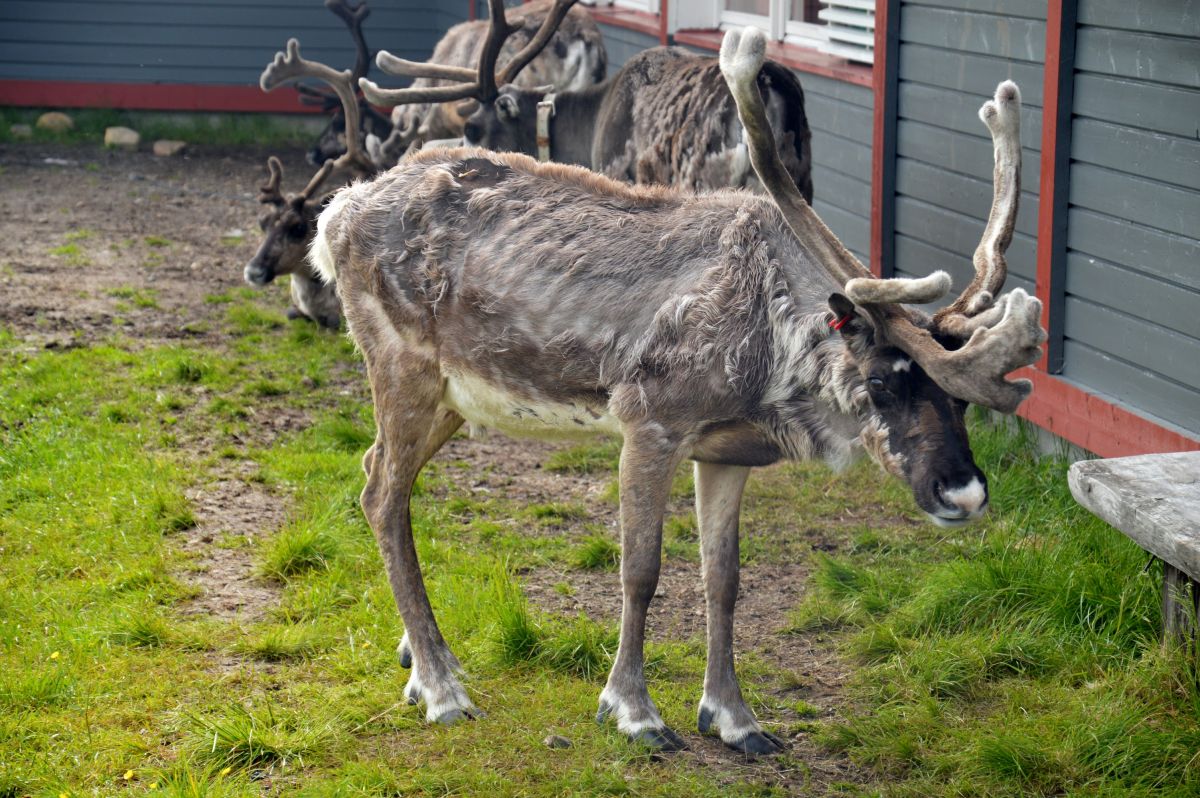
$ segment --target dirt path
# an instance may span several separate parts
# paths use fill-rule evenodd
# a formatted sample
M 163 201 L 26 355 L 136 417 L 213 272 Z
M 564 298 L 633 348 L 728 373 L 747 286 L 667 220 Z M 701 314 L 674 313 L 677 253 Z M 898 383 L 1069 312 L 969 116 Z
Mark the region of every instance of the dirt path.
M 242 286 L 242 267 L 258 245 L 256 190 L 265 177 L 265 152 L 203 151 L 185 158 L 160 159 L 145 153 L 116 153 L 92 146 L 0 145 L 0 292 L 0 323 L 30 348 L 65 348 L 118 335 L 149 345 L 184 339 L 219 348 L 225 344 L 211 320 L 216 312 L 210 297 Z M 256 621 L 278 601 L 278 588 L 258 578 L 247 547 L 228 545 L 230 538 L 268 536 L 284 522 L 287 502 L 254 482 L 251 464 L 225 461 L 188 493 L 198 525 L 184 533 L 183 548 L 195 555 L 192 579 L 202 593 L 182 606 L 183 613 Z M 787 612 L 801 600 L 808 577 L 806 563 L 756 565 L 743 570 L 736 649 L 770 661 L 783 675 L 753 687 L 791 708 L 803 699 L 825 718 L 836 715 L 846 671 L 829 642 L 816 635 L 781 635 Z M 586 509 L 586 520 L 573 521 L 564 534 L 583 535 L 585 522 L 616 530 L 616 508 L 604 496 L 610 476 L 549 473 L 543 466 L 557 446 L 492 437 L 453 440 L 437 459 L 469 466 L 443 469 L 457 495 L 502 495 L 517 502 L 578 504 Z M 775 783 L 795 794 L 824 793 L 831 783 L 861 780 L 845 759 L 820 750 L 804 730 L 799 711 L 771 712 L 769 727 L 792 740 L 791 755 L 779 760 L 748 761 L 709 739 L 683 755 L 726 780 L 750 777 Z M 530 600 L 544 611 L 612 621 L 620 615 L 620 582 L 615 572 L 541 570 L 523 575 Z M 704 639 L 703 595 L 697 564 L 668 560 L 651 614 L 651 639 Z M 302 427 L 306 419 L 283 414 L 262 435 L 267 440 Z M 298 156 L 284 163 L 293 183 L 308 171 Z M 562 581 L 570 585 L 569 596 L 552 587 Z M 153 299 L 153 307 L 138 305 L 138 296 Z M 203 456 L 204 440 L 188 441 Z

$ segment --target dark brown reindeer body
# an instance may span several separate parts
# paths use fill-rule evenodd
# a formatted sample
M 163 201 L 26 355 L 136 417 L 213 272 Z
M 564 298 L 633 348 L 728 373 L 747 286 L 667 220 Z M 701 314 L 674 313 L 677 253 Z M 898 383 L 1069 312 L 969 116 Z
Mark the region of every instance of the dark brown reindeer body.
M 760 728 L 742 697 L 733 669 L 732 624 L 738 581 L 738 514 L 748 468 L 784 458 L 819 458 L 839 466 L 864 450 L 910 485 L 918 505 L 939 523 L 958 524 L 979 516 L 987 504 L 986 482 L 972 460 L 962 414 L 968 399 L 1010 413 L 1030 389 L 1003 376 L 1038 357 L 1040 305 L 1019 290 L 996 301 L 1014 219 L 1019 154 L 1016 86 L 1002 84 L 986 118 L 997 143 L 996 188 L 991 219 L 976 257 L 977 278 L 957 301 L 933 320 L 896 303 L 930 301 L 949 290 L 944 272 L 917 281 L 874 279 L 814 216 L 778 157 L 757 83 L 765 46 L 761 35 L 727 36 L 720 61 L 750 138 L 750 156 L 772 199 L 731 189 L 698 196 L 664 188 L 628 186 L 576 167 L 538 163 L 525 156 L 466 148 L 418 154 L 378 179 L 339 191 L 321 217 L 311 258 L 326 278 L 335 279 L 351 333 L 363 352 L 373 391 L 378 437 L 364 458 L 363 508 L 378 541 L 405 628 L 400 658 L 413 669 L 405 694 L 426 703 L 427 719 L 449 723 L 477 713 L 456 675 L 458 662 L 442 638 L 423 587 L 409 520 L 409 496 L 418 471 L 466 419 L 515 434 L 558 436 L 603 431 L 622 435 L 620 474 L 623 606 L 620 645 L 600 703 L 600 718 L 612 717 L 623 732 L 654 747 L 676 750 L 684 741 L 664 724 L 646 689 L 642 654 L 646 613 L 657 583 L 664 509 L 676 464 L 688 457 L 696 462 L 696 497 L 708 617 L 708 660 L 698 724 L 740 751 L 777 752 L 784 743 Z

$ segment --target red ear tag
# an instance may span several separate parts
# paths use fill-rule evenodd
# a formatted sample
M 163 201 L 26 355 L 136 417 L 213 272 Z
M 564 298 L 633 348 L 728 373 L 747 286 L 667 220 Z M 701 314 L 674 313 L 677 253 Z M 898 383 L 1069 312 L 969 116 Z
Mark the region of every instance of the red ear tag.
M 852 319 L 852 315 L 849 314 L 839 319 L 829 321 L 829 327 L 835 330 L 839 330 Z

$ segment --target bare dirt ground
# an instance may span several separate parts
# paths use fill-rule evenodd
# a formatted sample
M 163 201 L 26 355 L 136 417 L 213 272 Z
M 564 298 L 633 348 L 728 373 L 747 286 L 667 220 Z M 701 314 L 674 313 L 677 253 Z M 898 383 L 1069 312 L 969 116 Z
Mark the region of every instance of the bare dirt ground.
M 119 334 L 137 345 L 188 339 L 220 349 L 225 343 L 210 321 L 215 309 L 204 298 L 242 285 L 242 268 L 258 244 L 256 191 L 265 178 L 265 152 L 198 150 L 183 158 L 161 159 L 146 153 L 117 153 L 86 145 L 0 145 L 0 321 L 29 348 L 68 348 Z M 202 592 L 183 607 L 184 612 L 255 620 L 278 599 L 278 590 L 256 577 L 247 549 L 218 546 L 223 535 L 270 535 L 286 515 L 285 499 L 270 494 L 236 461 L 207 476 L 189 494 L 198 525 L 185 533 L 184 549 L 196 555 L 194 579 Z M 757 565 L 743 569 L 736 649 L 765 659 L 790 676 L 753 685 L 756 691 L 790 707 L 803 699 L 825 718 L 837 716 L 846 672 L 831 642 L 818 635 L 781 635 L 787 613 L 804 595 L 809 566 L 803 561 L 785 565 Z M 494 435 L 480 440 L 455 438 L 438 457 L 470 466 L 443 470 L 461 494 L 499 491 L 518 501 L 577 503 L 588 509 L 588 522 L 615 529 L 616 509 L 602 497 L 609 477 L 551 473 L 542 467 L 555 445 L 514 441 Z M 793 741 L 790 758 L 753 760 L 734 754 L 710 739 L 682 755 L 728 779 L 750 777 L 775 783 L 794 794 L 823 794 L 835 783 L 861 782 L 862 776 L 846 759 L 821 750 L 803 729 L 799 712 L 770 712 L 768 728 Z M 530 601 L 546 611 L 612 621 L 620 616 L 619 576 L 613 572 L 544 569 L 523 575 Z M 667 561 L 650 619 L 651 639 L 704 639 L 703 593 L 697 564 Z M 301 184 L 309 172 L 298 153 L 285 160 L 285 187 Z M 262 432 L 266 441 L 305 425 L 305 418 L 285 415 Z M 154 292 L 156 308 L 139 308 L 119 299 L 130 290 Z M 830 547 L 819 530 L 796 530 L 813 549 Z M 552 586 L 565 582 L 572 587 L 568 595 Z M 565 534 L 585 534 L 579 522 Z M 353 389 L 365 397 L 365 383 Z

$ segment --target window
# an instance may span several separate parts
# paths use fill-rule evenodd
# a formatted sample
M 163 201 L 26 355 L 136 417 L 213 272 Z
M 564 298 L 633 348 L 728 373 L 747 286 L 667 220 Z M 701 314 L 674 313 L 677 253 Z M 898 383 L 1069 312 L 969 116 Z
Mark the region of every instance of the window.
M 824 39 L 823 24 L 818 15 L 819 7 L 817 0 L 722 0 L 720 12 L 720 24 L 722 28 L 752 25 L 766 31 L 771 38 L 817 48 Z
M 581 4 L 594 6 L 599 9 L 613 8 L 618 9 L 625 9 L 644 12 L 657 15 L 660 10 L 660 0 L 580 0 Z

